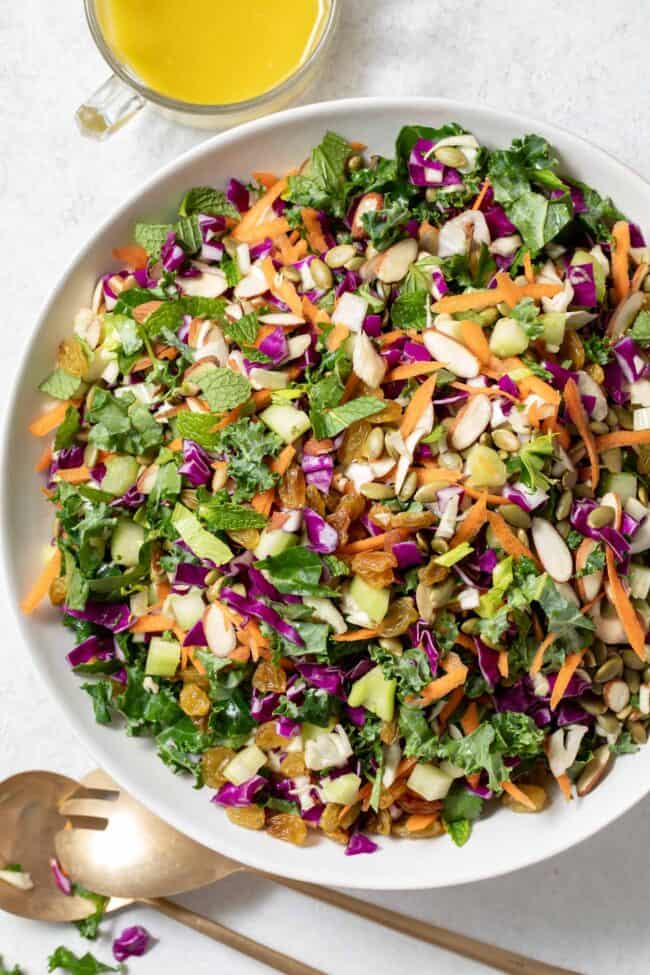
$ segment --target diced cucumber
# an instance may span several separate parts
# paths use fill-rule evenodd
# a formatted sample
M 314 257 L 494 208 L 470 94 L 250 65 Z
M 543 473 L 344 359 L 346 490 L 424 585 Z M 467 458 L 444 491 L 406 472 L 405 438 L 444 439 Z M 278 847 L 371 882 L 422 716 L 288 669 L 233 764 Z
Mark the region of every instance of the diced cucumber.
M 288 445 L 305 433 L 312 426 L 308 415 L 303 411 L 296 408 L 289 404 L 273 404 L 260 414 L 260 419 Z
M 203 527 L 196 516 L 188 509 L 177 503 L 172 514 L 172 523 L 180 536 L 198 558 L 211 560 L 217 565 L 221 565 L 232 558 L 232 552 L 228 546 L 218 538 Z
M 470 478 L 470 486 L 477 488 L 488 487 L 499 487 L 505 484 L 507 479 L 507 469 L 496 451 L 484 445 L 476 444 L 470 450 L 466 459 L 466 471 Z
M 353 683 L 348 698 L 348 704 L 352 707 L 362 706 L 386 721 L 391 721 L 394 714 L 394 709 L 396 686 L 396 680 L 386 678 L 381 666 L 377 666 Z
M 501 318 L 494 327 L 489 342 L 490 349 L 497 357 L 504 358 L 521 354 L 528 348 L 529 339 L 522 327 L 516 320 L 509 318 Z
M 336 718 L 330 718 L 326 727 L 315 725 L 309 722 L 303 722 L 301 726 L 301 736 L 304 743 L 310 740 L 316 741 L 321 735 L 326 734 L 333 730 L 336 725 Z
M 250 745 L 241 751 L 227 764 L 223 770 L 223 774 L 226 779 L 234 785 L 238 786 L 251 779 L 264 765 L 266 761 L 266 754 L 256 745 Z
M 566 323 L 566 314 L 558 312 L 549 312 L 539 316 L 541 322 L 544 328 L 544 332 L 542 337 L 548 349 L 554 352 L 558 351 L 564 339 Z
M 650 567 L 632 563 L 629 570 L 629 579 L 631 596 L 635 599 L 646 600 L 650 591 Z
M 603 493 L 613 493 L 619 496 L 622 504 L 624 505 L 632 498 L 636 498 L 637 492 L 637 478 L 635 474 L 624 472 L 622 473 L 607 473 L 602 477 Z
M 181 649 L 180 644 L 177 640 L 154 637 L 150 641 L 145 669 L 146 676 L 174 677 L 181 658 Z
M 327 803 L 337 803 L 343 805 L 352 805 L 357 801 L 361 784 L 361 780 L 359 776 L 353 773 L 348 773 L 335 779 L 327 778 L 321 780 L 321 786 L 323 797 Z
M 124 518 L 118 520 L 111 539 L 111 557 L 115 563 L 126 566 L 134 566 L 138 565 L 140 549 L 143 543 L 145 533 L 142 526 L 131 520 Z
M 296 534 L 285 532 L 280 529 L 271 530 L 265 529 L 262 533 L 258 544 L 254 551 L 255 558 L 260 560 L 280 554 L 290 547 L 296 545 L 298 538 Z
M 203 617 L 206 607 L 200 590 L 196 589 L 184 595 L 175 594 L 170 597 L 169 601 L 174 615 L 181 629 L 188 631 Z
M 101 483 L 101 489 L 115 496 L 122 496 L 134 484 L 137 478 L 139 467 L 137 460 L 133 457 L 128 455 L 120 455 L 106 461 L 106 472 Z
M 360 610 L 366 614 L 373 623 L 380 623 L 387 613 L 390 595 L 390 590 L 372 587 L 359 576 L 355 576 L 352 580 L 349 589 L 349 595 Z
M 454 780 L 452 776 L 437 767 L 428 764 L 418 763 L 410 774 L 407 784 L 409 789 L 428 801 L 434 801 L 444 799 L 447 795 Z
M 571 261 L 572 265 L 592 264 L 593 270 L 597 301 L 599 302 L 604 301 L 606 285 L 606 276 L 604 268 L 598 260 L 590 253 L 584 250 L 576 250 Z

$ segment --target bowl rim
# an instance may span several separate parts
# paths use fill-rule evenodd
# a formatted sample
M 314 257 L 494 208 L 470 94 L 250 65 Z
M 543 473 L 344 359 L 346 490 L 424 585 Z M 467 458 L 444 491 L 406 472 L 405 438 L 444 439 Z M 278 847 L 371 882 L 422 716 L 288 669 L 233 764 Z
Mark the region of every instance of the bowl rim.
M 10 536 L 15 533 L 9 519 L 10 441 L 11 418 L 17 407 L 21 381 L 34 347 L 47 320 L 49 308 L 59 300 L 70 279 L 104 233 L 123 216 L 147 192 L 194 161 L 255 134 L 264 133 L 285 122 L 313 121 L 336 112 L 361 112 L 368 107 L 407 114 L 427 111 L 478 115 L 487 122 L 508 122 L 524 130 L 546 132 L 551 141 L 555 132 L 583 153 L 585 148 L 638 182 L 640 190 L 648 195 L 648 206 L 650 211 L 650 184 L 633 168 L 605 150 L 559 126 L 527 116 L 451 99 L 403 96 L 394 98 L 372 97 L 332 100 L 301 106 L 248 122 L 201 142 L 158 169 L 99 224 L 66 264 L 66 268 L 42 305 L 17 363 L 5 412 L 0 453 L 2 460 L 0 546 L 2 571 L 18 630 L 27 647 L 31 663 L 81 744 L 102 767 L 137 798 L 159 815 L 160 800 L 147 795 L 148 785 L 141 790 L 127 763 L 121 763 L 110 748 L 110 738 L 104 746 L 89 735 L 82 722 L 80 709 L 69 709 L 57 691 L 56 683 L 40 660 L 19 605 L 18 581 L 10 563 Z M 273 870 L 280 875 L 324 885 L 370 890 L 422 890 L 473 883 L 505 875 L 546 860 L 590 838 L 628 811 L 650 793 L 650 780 L 646 783 L 640 775 L 634 789 L 601 812 L 596 822 L 589 822 L 569 836 L 559 829 L 540 851 L 533 843 L 521 857 L 502 866 L 494 861 L 478 869 L 460 869 L 454 878 L 394 876 L 394 870 L 356 876 L 349 860 L 332 858 L 325 869 L 320 862 L 316 871 L 308 867 L 308 859 L 275 857 L 273 868 L 269 867 L 268 857 L 238 845 L 237 858 L 242 864 L 262 872 Z M 225 856 L 232 856 L 232 844 L 223 832 L 216 831 L 211 841 L 183 823 L 183 816 L 167 801 L 163 817 L 178 829 Z M 340 854 L 340 847 L 331 847 Z

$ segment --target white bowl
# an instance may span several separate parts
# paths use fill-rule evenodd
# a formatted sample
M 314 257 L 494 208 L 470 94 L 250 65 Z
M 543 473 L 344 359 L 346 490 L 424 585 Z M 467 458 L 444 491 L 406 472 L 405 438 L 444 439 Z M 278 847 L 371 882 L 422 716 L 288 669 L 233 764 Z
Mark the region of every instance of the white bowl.
M 3 549 L 8 584 L 15 606 L 42 564 L 42 552 L 50 536 L 53 513 L 42 497 L 33 467 L 43 445 L 26 433 L 28 424 L 44 405 L 35 386 L 51 369 L 58 342 L 68 334 L 77 308 L 87 304 L 98 276 L 111 266 L 111 248 L 129 241 L 135 219 L 169 219 L 187 186 L 224 183 L 230 175 L 245 177 L 259 167 L 280 173 L 304 159 L 328 128 L 368 144 L 370 151 L 391 155 L 396 131 L 405 123 L 441 124 L 452 119 L 461 123 L 491 147 L 507 146 L 512 138 L 534 131 L 547 138 L 559 153 L 564 171 L 611 195 L 619 207 L 641 226 L 650 227 L 650 186 L 626 166 L 582 140 L 552 126 L 510 114 L 444 100 L 411 98 L 343 100 L 299 108 L 250 123 L 205 142 L 157 173 L 98 230 L 72 262 L 43 310 L 26 350 L 7 416 L 3 471 Z M 79 689 L 80 680 L 70 672 L 64 656 L 72 644 L 71 633 L 60 626 L 59 613 L 45 605 L 19 624 L 36 669 L 96 762 L 158 815 L 208 847 L 259 869 L 321 884 L 372 889 L 432 888 L 489 878 L 543 860 L 592 835 L 641 800 L 650 789 L 650 747 L 616 762 L 613 771 L 590 797 L 567 803 L 558 795 L 549 810 L 537 816 L 516 815 L 501 809 L 476 825 L 470 843 L 458 850 L 447 837 L 429 841 L 381 840 L 382 851 L 372 856 L 345 857 L 341 847 L 322 838 L 301 849 L 231 825 L 221 811 L 209 802 L 210 790 L 195 791 L 186 778 L 172 775 L 156 756 L 149 740 L 126 737 L 120 727 L 106 728 L 94 723 L 90 702 Z

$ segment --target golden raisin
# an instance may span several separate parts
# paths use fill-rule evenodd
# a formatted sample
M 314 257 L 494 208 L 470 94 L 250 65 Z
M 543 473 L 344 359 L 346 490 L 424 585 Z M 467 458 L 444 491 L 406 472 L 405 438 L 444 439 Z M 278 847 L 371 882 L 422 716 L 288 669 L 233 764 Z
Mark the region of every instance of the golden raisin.
M 325 499 L 316 486 L 311 484 L 306 486 L 306 506 L 313 509 L 322 516 L 326 514 Z M 338 502 L 338 495 L 337 497 L 337 504 Z
M 585 360 L 585 356 L 584 347 L 582 341 L 574 329 L 568 328 L 566 332 L 560 351 L 560 359 L 570 359 L 573 368 L 579 370 L 583 368 Z
M 335 841 L 341 845 L 346 846 L 349 841 L 349 837 L 348 833 L 344 830 L 339 828 L 330 832 L 326 834 L 328 839 Z
M 252 550 L 256 548 L 260 540 L 260 532 L 255 529 L 244 529 L 240 530 L 227 532 L 228 536 L 234 541 L 239 544 L 244 548 L 248 550 Z
M 82 378 L 86 375 L 88 365 L 88 361 L 82 345 L 77 338 L 63 340 L 59 346 L 57 353 L 57 366 L 74 376 Z
M 337 508 L 327 519 L 330 524 L 336 529 L 339 537 L 339 546 L 344 546 L 347 542 L 350 525 L 359 518 L 365 509 L 365 502 L 362 496 L 355 493 L 343 495 Z
M 442 582 L 449 575 L 450 571 L 448 568 L 436 564 L 435 559 L 438 556 L 434 556 L 426 566 L 421 567 L 418 571 L 418 577 L 420 581 L 426 585 L 433 585 Z
M 518 813 L 536 813 L 542 811 L 547 803 L 548 797 L 545 789 L 537 785 L 517 783 L 518 787 L 527 797 L 535 808 L 532 808 L 514 798 L 507 793 L 503 793 L 502 803 L 512 811 Z
M 367 438 L 372 429 L 370 423 L 366 420 L 360 420 L 350 425 L 346 430 L 343 436 L 343 439 L 337 453 L 337 458 L 340 464 L 346 466 L 355 460 L 360 459 L 364 457 L 363 449 Z
M 321 829 L 328 834 L 336 830 L 339 826 L 339 818 L 344 807 L 336 803 L 328 803 L 325 808 L 321 816 L 319 823 Z
M 431 511 L 416 512 L 410 511 L 396 513 L 391 513 L 388 527 L 392 529 L 408 528 L 410 530 L 417 530 L 431 526 L 437 518 Z
M 199 685 L 187 683 L 183 687 L 179 696 L 179 704 L 184 713 L 191 717 L 203 717 L 209 713 L 210 709 L 210 700 L 207 694 Z
M 273 837 L 295 845 L 303 845 L 307 837 L 307 827 L 304 821 L 296 815 L 288 813 L 279 813 L 271 818 L 267 827 L 267 832 Z
M 394 582 L 393 568 L 397 567 L 397 559 L 392 553 L 380 550 L 378 551 L 362 552 L 355 555 L 352 560 L 351 567 L 354 574 L 360 576 L 367 584 L 376 588 L 386 588 Z
M 245 807 L 230 807 L 226 808 L 226 815 L 232 823 L 238 826 L 249 829 L 258 830 L 263 828 L 265 824 L 265 810 L 261 807 L 253 804 Z
M 267 751 L 273 749 L 285 747 L 289 744 L 289 740 L 286 738 L 277 734 L 275 721 L 270 721 L 260 726 L 256 731 L 255 740 L 256 744 L 263 750 Z
M 285 777 L 292 778 L 304 775 L 306 770 L 304 760 L 304 755 L 300 752 L 291 752 L 283 759 L 280 765 L 280 770 Z
M 379 810 L 376 814 L 372 813 L 368 816 L 364 825 L 364 832 L 373 833 L 385 836 L 390 835 L 392 819 L 390 812 L 386 809 Z
M 286 672 L 281 667 L 266 660 L 261 660 L 258 664 L 252 679 L 252 683 L 254 688 L 262 692 L 271 692 L 282 693 L 286 690 L 287 682 Z
M 407 790 L 406 779 L 402 779 L 397 781 L 381 795 L 379 803 L 379 809 L 387 809 L 397 801 Z
M 201 761 L 203 780 L 205 785 L 211 788 L 218 788 L 224 784 L 226 780 L 223 774 L 223 770 L 230 761 L 235 757 L 235 753 L 232 749 L 219 746 L 216 746 L 203 753 Z
M 439 812 L 442 807 L 442 803 L 438 800 L 428 801 L 409 792 L 407 792 L 397 800 L 397 805 L 404 811 L 409 814 L 422 815 L 429 815 Z
M 412 600 L 408 597 L 404 597 L 396 600 L 390 606 L 387 614 L 379 627 L 381 635 L 387 637 L 394 637 L 404 634 L 409 628 L 411 624 L 417 621 L 419 614 L 414 605 Z
M 339 821 L 339 827 L 342 829 L 349 829 L 358 818 L 361 812 L 362 806 L 361 801 L 354 804 L 341 815 Z
M 278 494 L 281 502 L 284 507 L 293 509 L 304 508 L 306 503 L 306 489 L 304 473 L 299 466 L 293 464 L 282 477 L 278 486 Z
M 67 593 L 67 583 L 65 577 L 60 576 L 54 579 L 50 585 L 49 594 L 50 602 L 55 606 L 62 605 L 65 601 Z
M 641 475 L 650 475 L 650 445 L 646 444 L 643 444 L 638 447 L 637 470 Z
M 382 724 L 380 735 L 380 739 L 384 744 L 389 745 L 395 741 L 398 735 L 398 724 L 395 718 L 389 722 L 385 721 Z
M 381 424 L 395 424 L 402 418 L 402 409 L 399 404 L 394 400 L 388 400 L 382 410 L 370 418 L 370 422 L 374 425 Z

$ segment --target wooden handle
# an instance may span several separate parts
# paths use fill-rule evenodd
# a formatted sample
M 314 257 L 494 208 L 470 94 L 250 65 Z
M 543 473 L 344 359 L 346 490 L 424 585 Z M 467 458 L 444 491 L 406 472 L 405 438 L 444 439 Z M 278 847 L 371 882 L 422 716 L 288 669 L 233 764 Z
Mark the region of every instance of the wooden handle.
M 580 973 L 544 963 L 472 938 L 401 914 L 373 903 L 362 901 L 339 891 L 265 874 L 266 878 L 278 884 L 406 935 L 489 966 L 508 975 L 580 975 Z
M 165 898 L 141 899 L 142 902 L 174 920 L 212 939 L 254 959 L 285 975 L 325 975 L 327 974 L 253 940 L 214 921 L 197 914 Z

